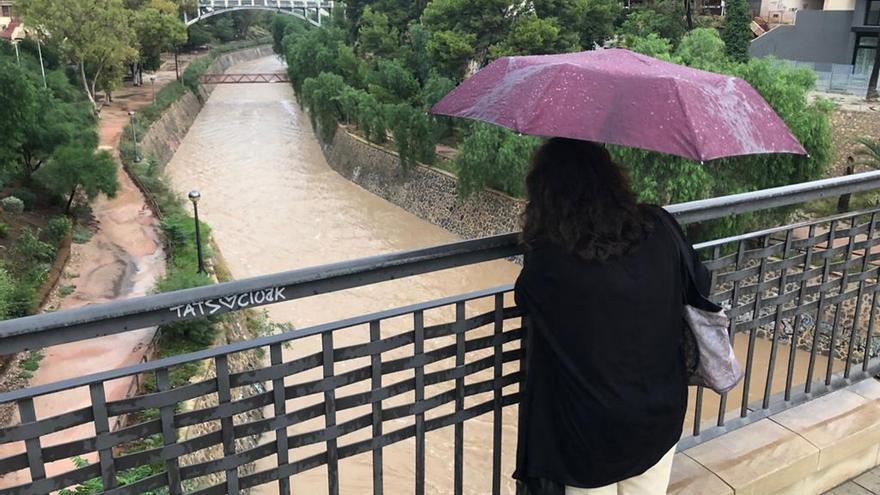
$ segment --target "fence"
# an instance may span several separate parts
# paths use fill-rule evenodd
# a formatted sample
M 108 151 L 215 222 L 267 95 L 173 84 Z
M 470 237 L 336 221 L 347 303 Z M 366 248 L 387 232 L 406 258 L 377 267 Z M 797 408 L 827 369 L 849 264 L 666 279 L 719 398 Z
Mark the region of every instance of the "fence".
M 521 363 L 528 351 L 520 345 L 529 323 L 512 301 L 510 285 L 370 314 L 60 382 L 0 394 L 0 403 L 16 403 L 22 422 L 0 429 L 0 444 L 18 448 L 0 461 L 0 473 L 26 472 L 27 480 L 0 493 L 46 493 L 99 477 L 107 494 L 135 494 L 166 487 L 171 494 L 183 493 L 184 486 L 216 475 L 220 480 L 190 491 L 200 494 L 236 493 L 246 488 L 272 483 L 272 492 L 291 493 L 291 477 L 323 466 L 327 492 L 337 494 L 348 458 L 369 455 L 372 493 L 383 493 L 386 484 L 384 452 L 412 438 L 413 492 L 425 493 L 429 433 L 443 431 L 451 434 L 452 491 L 459 495 L 471 481 L 465 474 L 466 429 L 491 428 L 485 443 L 473 446 L 489 467 L 492 494 L 501 493 L 510 457 L 502 447 L 511 415 L 504 410 L 518 402 Z M 713 276 L 712 299 L 729 308 L 733 338 L 746 369 L 745 382 L 721 397 L 699 388 L 692 392 L 687 432 L 679 447 L 685 448 L 877 373 L 875 324 L 880 212 L 879 208 L 699 244 Z M 285 301 L 518 254 L 517 236 L 511 234 L 118 302 L 0 323 L 0 334 L 7 352 L 71 341 L 173 321 Z M 683 222 L 697 221 L 880 186 L 880 171 L 669 207 Z M 37 417 L 33 399 L 85 386 L 90 392 L 92 406 L 51 417 Z M 105 400 L 105 383 L 139 374 L 155 379 L 156 390 L 115 402 Z M 207 362 L 215 369 L 215 378 L 178 385 L 171 380 L 178 367 Z M 59 474 L 47 475 L 46 465 L 90 453 L 98 462 Z M 144 465 L 162 465 L 165 471 L 123 486 L 116 475 Z M 44 441 L 53 432 L 86 425 L 94 433 L 60 445 Z M 243 353 L 264 353 L 269 357 L 250 369 L 232 370 L 229 361 Z M 159 435 L 159 445 L 120 455 L 116 448 Z M 215 405 L 193 410 L 179 408 L 182 403 L 206 396 L 216 396 Z M 138 413 L 141 421 L 111 431 L 111 419 Z M 178 429 L 206 424 L 207 433 L 179 440 Z M 192 454 L 213 447 L 223 452 L 215 458 L 193 459 Z M 248 411 L 271 409 L 262 419 L 248 420 Z M 263 465 L 253 473 L 241 469 L 258 461 Z M 243 438 L 261 438 L 245 448 Z

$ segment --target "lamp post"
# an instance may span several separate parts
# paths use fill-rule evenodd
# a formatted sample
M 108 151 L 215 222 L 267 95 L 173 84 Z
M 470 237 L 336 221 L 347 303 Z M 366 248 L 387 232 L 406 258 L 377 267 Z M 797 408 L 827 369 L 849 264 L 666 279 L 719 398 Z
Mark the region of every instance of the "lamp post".
M 15 49 L 15 51 L 17 63 L 20 68 L 21 64 L 20 60 L 19 47 L 20 39 L 16 39 L 12 41 L 12 43 Z
M 156 75 L 152 73 L 149 77 L 149 78 L 151 82 L 152 94 L 153 103 L 155 106 L 156 102 L 156 96 L 155 85 Z
M 200 194 L 197 190 L 193 190 L 187 195 L 193 205 L 195 228 L 195 234 L 197 251 L 198 261 L 198 268 L 197 273 L 207 273 L 204 264 L 200 233 L 200 229 L 197 204 L 200 198 Z
M 127 112 L 130 118 L 130 124 L 132 131 L 132 140 L 134 152 L 133 160 L 136 164 L 140 162 L 140 157 L 138 151 L 138 147 L 136 131 L 135 120 L 135 112 L 131 110 Z
M 38 37 L 37 43 L 39 58 L 40 65 L 42 76 L 44 87 L 44 89 L 47 88 L 47 82 L 44 63 L 43 60 L 41 48 L 41 42 Z

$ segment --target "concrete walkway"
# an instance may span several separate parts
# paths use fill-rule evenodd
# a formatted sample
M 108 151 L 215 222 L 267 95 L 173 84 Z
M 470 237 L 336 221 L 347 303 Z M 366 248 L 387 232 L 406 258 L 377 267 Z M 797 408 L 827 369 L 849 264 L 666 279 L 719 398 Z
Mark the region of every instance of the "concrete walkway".
M 825 495 L 880 495 L 880 467 L 876 467 L 849 481 L 825 493 Z

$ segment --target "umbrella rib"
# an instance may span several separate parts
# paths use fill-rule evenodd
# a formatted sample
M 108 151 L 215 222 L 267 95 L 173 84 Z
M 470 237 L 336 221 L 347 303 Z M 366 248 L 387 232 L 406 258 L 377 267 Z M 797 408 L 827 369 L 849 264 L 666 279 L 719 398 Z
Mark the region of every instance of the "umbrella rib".
M 692 140 L 689 144 L 691 145 L 693 156 L 698 156 L 701 162 L 703 162 L 704 158 L 699 146 L 697 142 L 698 136 L 691 120 L 685 101 L 681 93 L 681 86 L 679 86 L 674 78 L 668 79 L 671 81 L 675 89 L 676 96 L 685 118 L 684 119 L 687 128 L 690 132 Z

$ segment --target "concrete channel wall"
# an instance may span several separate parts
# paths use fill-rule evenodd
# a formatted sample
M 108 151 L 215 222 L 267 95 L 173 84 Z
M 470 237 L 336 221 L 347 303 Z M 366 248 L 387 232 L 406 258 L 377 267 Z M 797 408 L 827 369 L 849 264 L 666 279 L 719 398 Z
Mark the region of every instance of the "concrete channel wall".
M 519 217 L 525 202 L 496 191 L 484 190 L 468 198 L 460 198 L 457 193 L 457 179 L 454 175 L 433 167 L 418 165 L 408 172 L 401 170 L 398 153 L 368 142 L 340 125 L 332 142 L 323 147 L 328 164 L 341 175 L 371 192 L 434 224 L 443 228 L 463 238 L 475 238 L 519 230 Z

